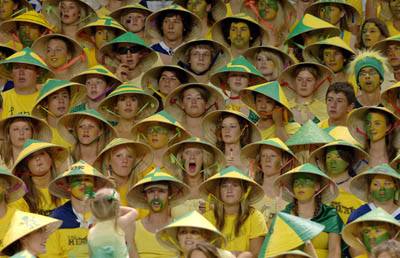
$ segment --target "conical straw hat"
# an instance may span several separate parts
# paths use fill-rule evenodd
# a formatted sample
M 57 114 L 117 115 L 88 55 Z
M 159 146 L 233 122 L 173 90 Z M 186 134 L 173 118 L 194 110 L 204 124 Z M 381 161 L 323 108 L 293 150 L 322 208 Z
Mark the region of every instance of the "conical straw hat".
M 144 209 L 149 209 L 149 205 L 145 198 L 145 187 L 152 184 L 167 183 L 170 185 L 172 192 L 168 201 L 168 207 L 171 208 L 179 205 L 185 202 L 189 198 L 190 194 L 190 188 L 185 184 L 176 178 L 172 176 L 157 168 L 155 168 L 128 191 L 126 197 L 127 201 L 132 207 Z
M 4 250 L 7 247 L 11 244 L 29 234 L 40 229 L 45 228 L 46 235 L 49 236 L 58 228 L 60 227 L 63 222 L 60 220 L 49 217 L 27 212 L 24 212 L 17 210 L 11 219 L 10 223 L 2 241 L 0 244 L 0 251 Z
M 381 102 L 384 106 L 392 111 L 396 114 L 400 114 L 400 105 L 398 102 L 398 98 L 400 91 L 400 82 L 398 82 L 388 87 L 390 88 L 382 89 L 381 94 Z M 399 43 L 400 45 L 400 40 Z
M 227 13 L 227 8 L 223 0 L 215 0 L 211 6 L 211 10 L 208 12 L 211 12 L 212 16 L 213 17 L 215 21 L 217 21 L 225 17 Z M 185 4 L 187 5 L 188 2 L 187 0 L 174 0 L 173 3 L 173 4 L 177 4 L 187 9 L 187 6 L 186 7 Z
M 364 149 L 364 145 L 363 145 L 360 143 L 351 135 L 349 130 L 347 126 L 333 126 L 323 130 L 326 132 L 336 140 L 338 140 L 345 141 L 354 145 L 356 145 L 363 149 Z
M 177 235 L 179 228 L 184 227 L 189 227 L 198 229 L 202 230 L 207 237 L 208 242 L 214 243 L 212 244 L 221 249 L 222 246 L 226 246 L 227 241 L 224 235 L 212 224 L 209 221 L 196 211 L 193 211 L 179 218 L 173 222 L 159 230 L 156 234 L 156 238 L 161 245 L 171 250 L 176 251 L 180 251 L 180 248 Z
M 325 226 L 307 219 L 292 215 L 281 212 L 278 212 L 274 218 L 272 224 L 261 248 L 260 252 L 259 257 L 271 257 L 276 256 L 285 252 L 293 249 L 302 245 L 307 241 L 312 239 L 319 234 L 324 230 Z
M 85 85 L 86 83 L 86 79 L 88 75 L 101 75 L 106 77 L 111 80 L 110 85 L 114 85 L 115 87 L 121 84 L 122 82 L 118 77 L 105 67 L 102 65 L 96 65 L 92 67 L 71 78 L 71 82 L 76 82 Z
M 351 57 L 356 54 L 355 53 L 348 44 L 339 37 L 331 37 L 333 38 L 328 38 L 324 40 L 316 42 L 305 47 L 303 51 L 303 55 L 305 59 L 306 60 L 310 62 L 317 62 L 321 64 L 323 64 L 323 60 L 319 59 L 322 54 L 321 49 L 323 47 L 334 47 L 338 48 L 342 50 L 344 55 L 343 55 L 347 60 L 345 64 L 345 65 L 349 63 L 350 63 Z
M 311 174 L 318 177 L 321 185 L 321 190 L 324 186 L 326 188 L 320 193 L 321 197 L 321 203 L 328 203 L 336 199 L 339 194 L 339 189 L 335 182 L 323 172 L 314 166 L 309 163 L 305 164 L 297 167 L 280 176 L 275 180 L 274 185 L 274 190 L 279 196 L 282 192 L 282 199 L 288 202 L 293 202 L 294 198 L 292 195 L 293 191 L 293 176 L 297 173 Z M 287 191 L 292 191 L 290 193 Z
M 386 53 L 386 50 L 390 44 L 399 44 L 400 42 L 400 35 L 395 35 L 390 37 L 389 37 L 379 41 L 372 46 L 372 49 L 376 50 L 382 53 Z
M 315 124 L 312 120 L 309 120 L 290 137 L 285 143 L 288 147 L 299 145 L 314 144 L 324 144 L 335 141 L 335 139 L 322 129 Z
M 153 11 L 138 3 L 132 3 L 125 5 L 115 10 L 110 13 L 110 16 L 118 22 L 122 22 L 120 20 L 122 17 L 123 13 L 137 10 L 146 14 L 146 17 L 153 13 Z
M 248 48 L 243 54 L 243 55 L 252 65 L 256 66 L 256 56 L 259 52 L 263 51 L 272 53 L 278 56 L 281 60 L 283 64 L 283 68 L 282 73 L 287 67 L 292 65 L 296 63 L 295 62 L 293 58 L 289 55 L 283 51 L 276 47 L 272 46 L 268 46 L 264 45 L 265 46 L 256 46 Z
M 14 175 L 8 171 L 0 168 L 0 177 L 1 179 L 5 179 L 9 184 L 10 185 L 9 190 L 7 193 L 7 203 L 10 203 L 18 200 L 24 196 L 26 192 L 23 180 Z

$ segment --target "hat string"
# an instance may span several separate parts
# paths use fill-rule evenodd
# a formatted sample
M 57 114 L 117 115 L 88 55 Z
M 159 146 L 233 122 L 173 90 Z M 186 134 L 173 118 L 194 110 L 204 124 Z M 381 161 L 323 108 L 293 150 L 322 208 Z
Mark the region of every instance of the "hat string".
M 400 113 L 400 108 L 398 106 L 393 100 L 390 95 L 389 91 L 387 91 L 386 94 L 387 97 L 389 102 L 394 108 L 399 115 Z
M 391 129 L 386 132 L 384 136 L 385 138 L 388 135 L 395 129 L 400 125 L 400 121 L 396 121 L 392 127 L 391 128 Z M 369 139 L 368 135 L 364 132 L 359 129 L 357 125 L 356 128 L 356 132 L 362 135 L 367 139 Z
M 153 108 L 154 108 L 155 104 L 154 106 L 154 103 L 150 103 L 150 101 L 146 101 L 146 102 L 136 113 L 136 117 L 143 111 L 144 111 L 149 104 L 150 104 L 150 107 Z
M 181 132 L 179 128 L 177 127 L 175 127 L 175 129 L 177 132 L 175 135 L 170 138 L 169 142 L 170 142 L 177 137 L 179 137 L 177 138 L 181 137 Z
M 14 12 L 11 16 L 12 17 L 19 16 L 17 15 L 22 14 L 28 12 L 28 8 L 27 7 L 23 7 L 25 8 L 22 8 Z
M 15 184 L 13 187 L 12 185 L 11 192 L 14 191 L 20 190 L 18 189 L 22 186 L 23 186 L 26 194 L 27 193 L 29 192 L 29 191 L 25 183 L 26 182 L 23 182 L 19 184 Z
M 283 113 L 284 119 L 287 124 L 288 120 L 288 115 L 287 108 L 286 108 L 282 106 L 282 107 L 277 108 L 270 112 L 264 113 L 261 114 L 264 116 L 269 116 L 273 115 L 273 113 L 280 111 L 283 109 Z
M 160 92 L 154 88 L 152 84 L 151 84 L 149 80 L 146 81 L 147 87 L 148 88 L 152 90 L 152 91 L 161 97 L 161 99 L 165 100 L 164 99 L 167 97 L 165 96 Z
M 53 117 L 57 118 L 57 116 L 52 112 L 46 108 L 39 104 L 36 108 L 39 110 L 43 110 L 47 113 Z
M 219 50 L 213 58 L 209 66 L 205 71 L 201 72 L 195 72 L 195 71 L 191 69 L 190 65 L 185 63 L 182 61 L 178 61 L 177 65 L 178 64 L 181 67 L 199 76 L 206 74 L 212 67 L 216 61 L 219 55 L 224 53 L 223 49 Z
M 75 57 L 67 63 L 64 65 L 58 68 L 55 68 L 49 65 L 43 57 L 39 55 L 39 56 L 42 60 L 44 62 L 54 71 L 56 72 L 60 72 L 65 70 L 72 66 L 75 63 L 81 59 L 83 63 L 84 62 L 86 61 L 86 56 L 85 58 L 84 52 L 81 52 L 80 55 L 79 55 Z
M 166 234 L 163 234 L 162 238 L 164 241 L 167 240 L 172 244 L 173 244 L 174 247 L 181 252 L 184 253 L 184 251 L 175 241 L 168 233 L 164 233 Z
M 362 164 L 362 163 L 366 163 L 364 164 L 368 165 L 368 161 L 364 158 L 363 159 L 359 161 L 354 169 L 355 172 L 357 172 L 357 171 L 360 167 Z
M 106 89 L 103 93 L 98 96 L 94 98 L 90 98 L 88 95 L 87 98 L 89 98 L 91 100 L 96 102 L 105 96 L 116 88 L 117 84 L 115 81 L 111 86 Z
M 113 111 L 106 106 L 103 106 L 101 107 L 102 109 L 103 110 L 110 114 L 119 118 L 121 118 L 121 116 L 117 113 Z

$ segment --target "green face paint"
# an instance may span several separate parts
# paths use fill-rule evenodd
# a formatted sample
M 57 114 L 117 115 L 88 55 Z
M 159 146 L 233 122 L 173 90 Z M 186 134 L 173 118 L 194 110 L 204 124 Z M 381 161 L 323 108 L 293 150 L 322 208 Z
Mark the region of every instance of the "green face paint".
M 204 0 L 188 0 L 187 5 L 187 9 L 197 15 L 201 18 L 205 17 L 205 16 L 207 13 L 207 2 Z
M 327 171 L 332 174 L 337 175 L 342 173 L 348 168 L 349 164 L 349 163 L 342 159 L 336 147 L 329 147 L 327 151 L 325 161 L 326 163 Z
M 87 195 L 91 196 L 95 192 L 94 189 L 94 178 L 90 176 L 74 176 L 73 178 L 72 176 L 70 183 L 71 195 L 78 199 L 82 199 Z
M 380 190 L 376 190 L 372 191 L 372 194 L 375 199 L 379 202 L 385 202 L 392 199 L 393 197 L 395 192 L 395 188 L 387 188 L 381 187 L 381 189 Z
M 374 113 L 370 112 L 372 113 L 368 113 L 365 119 L 366 123 L 366 133 L 369 139 L 374 142 L 384 138 L 387 130 L 386 121 L 385 117 L 382 114 L 378 113 Z
M 23 46 L 30 47 L 31 47 L 34 41 L 35 40 L 27 40 L 28 37 L 29 39 L 29 34 L 25 32 L 25 30 L 24 29 L 20 27 L 18 30 L 19 34 L 19 38 Z
M 328 5 L 330 4 L 326 5 L 325 5 L 319 9 L 319 17 L 327 22 L 332 23 L 330 24 L 335 25 L 340 21 L 341 17 L 341 13 L 342 15 L 340 8 L 334 5 Z
M 259 0 L 257 5 L 258 11 L 261 17 L 266 20 L 271 20 L 275 19 L 278 11 L 278 4 L 277 0 Z
M 148 135 L 149 134 L 156 133 L 160 134 L 167 135 L 169 134 L 169 130 L 162 126 L 149 126 L 146 131 Z
M 150 206 L 152 210 L 156 212 L 161 211 L 164 207 L 164 203 L 163 201 L 158 199 L 155 199 L 150 201 Z
M 389 3 L 390 9 L 392 14 L 394 18 L 400 18 L 400 1 L 398 0 L 390 0 Z
M 388 240 L 389 239 L 389 235 L 387 230 L 387 226 L 385 224 L 382 224 L 378 225 L 370 225 L 363 228 L 362 235 L 364 243 L 368 252 L 370 253 L 373 248 L 379 244 L 384 242 Z
M 293 177 L 293 188 L 296 187 L 307 187 L 314 188 L 315 186 L 315 179 L 313 175 L 312 174 L 300 173 L 296 173 Z

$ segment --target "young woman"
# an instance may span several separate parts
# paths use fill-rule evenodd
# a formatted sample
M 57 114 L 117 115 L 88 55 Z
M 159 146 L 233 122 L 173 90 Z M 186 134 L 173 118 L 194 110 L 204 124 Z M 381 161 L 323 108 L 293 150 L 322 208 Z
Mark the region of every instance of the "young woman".
M 65 201 L 50 194 L 48 190 L 48 184 L 60 173 L 67 169 L 69 154 L 68 150 L 64 147 L 48 143 L 29 139 L 26 142 L 13 167 L 12 172 L 24 181 L 28 190 L 24 197 L 10 205 L 22 211 L 35 213 L 47 216 L 51 214 L 53 210 L 64 203 Z
M 201 184 L 199 190 L 203 198 L 211 200 L 214 205 L 214 210 L 207 211 L 204 215 L 228 240 L 227 249 L 237 256 L 245 252 L 251 252 L 253 256 L 258 257 L 265 236 L 267 232 L 267 226 L 263 215 L 257 210 L 249 206 L 260 200 L 264 194 L 262 189 L 254 180 L 234 166 L 230 166 Z
M 0 121 L 0 128 L 3 128 L 0 132 L 0 137 L 3 141 L 0 147 L 0 151 L 1 165 L 0 165 L 3 169 L 10 170 L 13 166 L 19 155 L 27 139 L 35 139 L 47 142 L 51 142 L 52 138 L 51 130 L 47 124 L 41 120 L 31 116 L 23 115 L 17 115 L 6 118 Z
M 330 207 L 325 204 L 335 199 L 339 192 L 338 188 L 334 182 L 320 170 L 308 163 L 306 163 L 280 176 L 274 183 L 276 193 L 282 196 L 285 201 L 290 202 L 285 208 L 284 212 L 307 219 L 310 219 L 315 222 L 325 225 L 324 231 L 316 237 L 311 240 L 316 250 L 318 257 L 332 257 L 341 258 L 341 240 L 340 235 L 344 225 L 338 214 L 334 208 Z
M 196 210 L 188 213 L 184 216 L 177 219 L 173 222 L 158 231 L 156 237 L 160 244 L 179 253 L 179 255 L 175 258 L 186 258 L 190 257 L 189 252 L 199 244 L 205 243 L 214 246 L 217 255 L 222 258 L 234 257 L 231 252 L 219 248 L 226 246 L 227 241 L 224 235 L 219 230 L 200 214 Z
M 333 202 L 328 204 L 330 206 L 336 208 L 343 222 L 347 222 L 348 218 L 350 215 L 349 211 L 355 210 L 365 203 L 351 193 L 350 188 L 350 180 L 355 176 L 357 171 L 362 171 L 359 167 L 365 167 L 366 160 L 369 160 L 369 156 L 360 146 L 343 141 L 334 141 L 323 146 L 312 153 L 310 158 L 310 162 L 317 167 L 335 181 L 335 182 L 339 187 L 339 195 Z
M 397 127 L 399 119 L 391 110 L 383 107 L 373 107 L 369 106 L 356 109 L 349 116 L 347 123 L 349 130 L 354 139 L 355 139 L 364 146 L 366 151 L 370 157 L 368 164 L 370 168 L 374 167 L 381 164 L 387 164 L 396 157 L 398 148 L 397 133 L 396 127 Z
M 385 39 L 386 38 L 390 37 L 389 31 L 387 25 L 381 20 L 377 18 L 371 18 L 366 20 L 365 20 L 361 27 L 357 40 L 356 48 L 360 50 L 367 49 L 371 48 L 373 46 L 378 42 Z
M 204 129 L 205 138 L 211 143 L 217 146 L 224 154 L 228 166 L 233 165 L 246 171 L 247 170 L 241 162 L 240 159 L 240 149 L 249 144 L 261 140 L 261 134 L 257 127 L 246 117 L 242 113 L 231 110 L 218 110 L 210 113 L 203 119 L 202 126 Z
M 228 99 L 226 101 L 227 109 L 239 111 L 247 116 L 252 112 L 249 109 L 241 100 L 239 95 L 239 91 L 246 88 L 265 82 L 263 75 L 250 63 L 243 56 L 239 56 L 239 57 L 235 59 L 222 68 L 212 75 L 210 79 L 211 83 L 222 91 Z
M 77 39 L 77 33 L 79 28 L 93 21 L 97 18 L 96 12 L 90 5 L 83 1 L 77 0 L 54 0 L 50 1 L 44 1 L 43 10 L 49 10 L 42 13 L 47 19 L 51 25 L 57 27 L 57 31 L 62 34 L 66 35 L 73 39 Z
M 205 213 L 205 202 L 200 198 L 200 194 L 198 188 L 200 184 L 221 170 L 221 168 L 225 167 L 225 159 L 223 153 L 214 146 L 199 138 L 191 138 L 173 145 L 163 154 L 163 165 L 165 166 L 166 170 L 171 172 L 180 180 L 187 184 L 191 189 L 191 194 L 188 201 L 172 209 L 171 214 L 173 218 L 178 218 L 193 210 L 196 210 L 201 213 Z
M 323 120 L 328 119 L 325 103 L 324 103 L 326 91 L 330 84 L 334 82 L 334 76 L 332 72 L 328 67 L 315 63 L 303 62 L 305 63 L 299 63 L 291 66 L 280 75 L 278 80 L 289 101 L 289 104 L 292 110 L 296 122 L 303 124 L 308 120 L 312 120 L 316 123 Z
M 293 59 L 289 55 L 277 48 L 269 46 L 257 46 L 248 49 L 243 55 L 250 63 L 256 67 L 256 69 L 262 73 L 267 82 L 275 81 L 282 72 L 289 66 L 295 63 Z
M 242 163 L 246 164 L 245 166 L 249 168 L 249 174 L 258 184 L 262 186 L 264 193 L 263 199 L 253 205 L 258 210 L 264 214 L 267 224 L 271 225 L 273 219 L 276 213 L 280 211 L 285 206 L 278 207 L 279 199 L 273 188 L 274 182 L 278 177 L 294 167 L 294 163 L 296 158 L 292 151 L 278 138 L 272 138 L 270 139 L 261 141 L 250 144 L 243 148 L 240 154 Z
M 223 109 L 225 108 L 225 103 L 222 94 L 214 88 L 205 84 L 195 83 L 183 85 L 177 88 L 170 93 L 166 99 L 165 106 L 165 110 L 169 113 L 187 129 L 191 135 L 195 137 L 204 138 L 204 133 L 201 124 L 203 118 L 211 111 Z
M 128 139 L 132 138 L 131 132 L 134 125 L 141 120 L 155 113 L 158 108 L 158 100 L 141 89 L 129 83 L 124 83 L 111 92 L 112 93 L 100 102 L 99 111 L 108 121 L 118 122 L 114 127 L 117 132 L 118 136 Z
M 62 221 L 48 217 L 28 212 L 16 211 L 10 224 L 7 232 L 5 236 L 2 240 L 2 244 L 0 246 L 0 252 L 1 252 L 8 256 L 13 256 L 18 253 L 25 250 L 31 253 L 35 257 L 39 257 L 39 255 L 46 253 L 46 243 L 49 236 L 61 226 Z
M 116 132 L 110 123 L 95 110 L 86 110 L 67 114 L 60 118 L 57 125 L 60 134 L 64 139 L 72 144 L 72 150 L 71 154 L 74 161 L 83 160 L 89 164 L 93 164 L 101 150 L 114 138 L 116 137 Z

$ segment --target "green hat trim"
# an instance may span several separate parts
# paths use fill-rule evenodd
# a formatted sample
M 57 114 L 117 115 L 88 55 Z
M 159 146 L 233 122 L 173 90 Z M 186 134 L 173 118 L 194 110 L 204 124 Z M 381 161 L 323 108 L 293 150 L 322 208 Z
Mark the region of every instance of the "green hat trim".
M 145 42 L 134 33 L 130 32 L 127 32 L 109 42 L 101 48 L 114 44 L 121 43 L 130 43 L 137 44 L 143 46 L 147 48 L 150 48 Z
M 76 83 L 69 81 L 62 80 L 56 79 L 51 79 L 47 80 L 39 94 L 39 95 L 36 100 L 36 104 L 37 103 L 43 100 L 44 98 L 61 89 L 72 86 L 83 86 L 84 88 L 84 85 Z
M 322 129 L 316 125 L 313 121 L 309 120 L 302 127 L 298 129 L 296 133 L 291 136 L 285 143 L 287 146 L 291 146 L 309 144 L 325 144 L 330 142 L 335 141 L 335 139 Z
M 367 67 L 372 67 L 376 69 L 383 80 L 384 76 L 384 71 L 383 67 L 382 62 L 375 58 L 374 57 L 366 56 L 365 58 L 356 63 L 355 68 L 355 75 L 357 83 L 358 83 L 358 75 L 361 69 Z
M 263 75 L 248 61 L 242 56 L 240 56 L 238 57 L 216 72 L 217 75 L 217 73 L 230 72 L 241 72 L 253 74 L 263 77 Z

